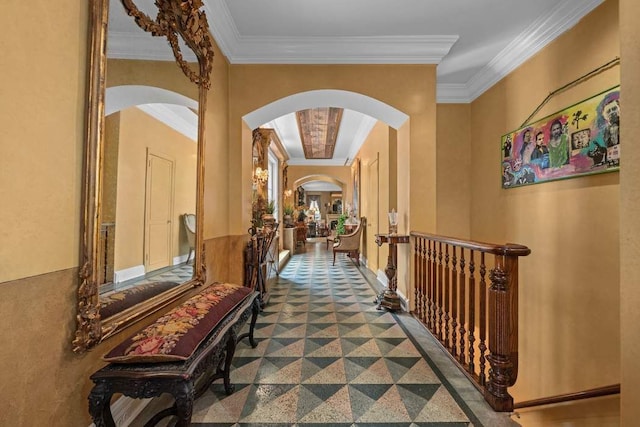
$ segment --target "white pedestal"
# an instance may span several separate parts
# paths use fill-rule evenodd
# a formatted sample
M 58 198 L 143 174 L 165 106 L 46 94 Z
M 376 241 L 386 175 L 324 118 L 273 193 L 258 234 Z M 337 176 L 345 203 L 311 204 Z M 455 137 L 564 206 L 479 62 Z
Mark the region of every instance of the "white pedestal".
M 295 251 L 295 228 L 284 228 L 282 229 L 283 239 L 283 249 L 288 249 L 292 255 Z

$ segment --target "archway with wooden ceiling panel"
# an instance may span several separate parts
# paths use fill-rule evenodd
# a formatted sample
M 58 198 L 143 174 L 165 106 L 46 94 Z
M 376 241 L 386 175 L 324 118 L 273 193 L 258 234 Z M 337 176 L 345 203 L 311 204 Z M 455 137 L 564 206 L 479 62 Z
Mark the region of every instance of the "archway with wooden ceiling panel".
M 390 105 L 368 96 L 351 91 L 322 89 L 302 92 L 276 100 L 243 116 L 243 120 L 250 129 L 254 129 L 276 118 L 297 111 L 322 106 L 333 106 L 353 110 L 367 115 L 385 123 L 397 130 L 410 118 L 407 114 Z

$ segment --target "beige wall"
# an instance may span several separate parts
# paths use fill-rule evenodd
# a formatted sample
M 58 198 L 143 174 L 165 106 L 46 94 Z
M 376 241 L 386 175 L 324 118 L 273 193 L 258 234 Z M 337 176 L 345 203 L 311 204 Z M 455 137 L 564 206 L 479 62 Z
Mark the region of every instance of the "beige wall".
M 106 81 L 107 87 L 111 87 L 123 85 L 141 85 L 152 86 L 166 89 L 186 96 L 194 100 L 198 100 L 198 88 L 183 74 L 181 70 L 175 62 L 169 61 L 134 60 L 118 59 L 109 59 L 107 65 L 107 77 Z
M 361 162 L 361 188 L 363 216 L 367 216 L 366 240 L 363 254 L 367 260 L 367 267 L 377 275 L 379 269 L 384 269 L 388 252 L 388 246 L 378 247 L 375 242 L 375 233 L 384 233 L 388 231 L 388 224 L 387 213 L 390 209 L 389 199 L 390 191 L 390 181 L 395 185 L 395 176 L 391 177 L 389 162 L 389 135 L 390 131 L 389 126 L 381 122 L 377 122 L 358 153 L 358 157 Z M 372 193 L 377 189 L 378 205 L 372 203 L 376 196 Z M 371 169 L 377 169 L 377 182 L 375 182 L 376 170 Z M 393 187 L 394 194 L 397 189 Z
M 622 384 L 621 415 L 621 425 L 628 426 L 636 424 L 640 418 L 640 395 L 637 391 L 640 387 L 640 340 L 638 340 L 638 325 L 640 325 L 640 290 L 638 286 L 640 282 L 640 268 L 638 268 L 640 257 L 640 246 L 637 241 L 640 236 L 640 168 L 632 166 L 640 163 L 640 147 L 635 140 L 640 132 L 640 82 L 638 75 L 640 68 L 640 28 L 637 19 L 640 14 L 640 3 L 635 0 L 620 0 L 620 39 L 622 60 L 621 65 L 621 102 L 624 107 L 622 141 L 630 141 L 625 148 L 623 162 L 620 174 L 620 233 L 621 237 L 620 248 L 620 260 L 621 270 L 620 274 L 621 326 L 621 380 Z
M 520 360 L 520 372 L 517 384 L 512 390 L 516 402 L 613 384 L 620 382 L 619 259 L 619 173 L 615 173 L 577 178 L 506 190 L 501 189 L 498 163 L 501 135 L 520 126 L 547 94 L 619 55 L 618 13 L 616 0 L 608 0 L 574 27 L 517 69 L 472 103 L 470 116 L 471 186 L 471 237 L 476 240 L 499 243 L 516 242 L 529 246 L 533 252 L 520 262 Z M 619 68 L 615 67 L 553 98 L 535 118 L 541 118 L 619 83 Z
M 37 0 L 33 2 L 2 2 L 0 22 L 7 33 L 3 36 L 2 75 L 0 82 L 1 99 L 0 108 L 0 126 L 2 130 L 0 162 L 0 221 L 2 228 L 0 236 L 0 282 L 66 269 L 78 265 L 80 235 L 79 224 L 81 213 L 79 209 L 84 132 L 84 101 L 86 70 L 86 54 L 87 6 L 64 0 L 55 8 L 47 1 Z M 43 29 L 54 28 L 65 29 L 43 37 Z M 24 23 L 27 16 L 31 31 L 25 31 Z
M 471 204 L 471 182 L 470 178 L 472 169 L 471 152 L 471 146 L 474 142 L 470 129 L 470 115 L 471 109 L 469 104 L 438 104 L 437 109 L 437 194 L 436 230 L 437 234 L 465 239 L 469 239 L 471 234 L 470 208 Z

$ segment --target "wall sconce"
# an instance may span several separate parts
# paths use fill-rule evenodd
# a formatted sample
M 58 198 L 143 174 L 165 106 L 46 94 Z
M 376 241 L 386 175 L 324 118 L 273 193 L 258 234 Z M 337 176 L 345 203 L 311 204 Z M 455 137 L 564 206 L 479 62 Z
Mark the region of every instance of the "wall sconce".
M 253 179 L 253 183 L 263 185 L 267 182 L 268 178 L 268 170 L 266 169 L 263 170 L 261 167 L 257 167 L 254 172 Z
M 291 189 L 286 189 L 284 192 L 284 197 L 288 199 L 289 198 L 291 197 L 293 193 Z

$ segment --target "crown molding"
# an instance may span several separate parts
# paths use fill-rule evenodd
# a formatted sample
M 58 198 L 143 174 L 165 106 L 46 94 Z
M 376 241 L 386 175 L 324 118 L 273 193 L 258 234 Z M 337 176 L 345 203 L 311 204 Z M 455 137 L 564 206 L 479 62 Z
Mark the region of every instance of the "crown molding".
M 243 37 L 237 41 L 232 52 L 228 56 L 231 63 L 240 64 L 260 63 L 265 64 L 428 64 L 438 64 L 457 40 L 458 36 L 444 36 L 378 37 L 311 37 L 303 38 L 281 37 Z
M 536 20 L 500 52 L 485 66 L 467 82 L 463 84 L 437 84 L 437 103 L 468 103 L 473 101 L 500 80 L 522 64 L 560 35 L 571 28 L 583 17 L 601 4 L 604 0 L 571 0 L 559 4 L 547 13 Z
M 460 84 L 446 83 L 438 83 L 436 89 L 436 97 L 437 103 L 469 103 L 473 100 L 470 98 L 468 86 L 464 83 Z
M 223 0 L 207 1 L 204 12 L 209 16 L 215 17 L 210 24 L 210 30 L 223 53 L 232 64 L 403 64 L 438 64 L 458 39 L 458 35 L 402 36 L 352 37 L 271 37 L 241 36 L 235 26 L 231 14 Z

